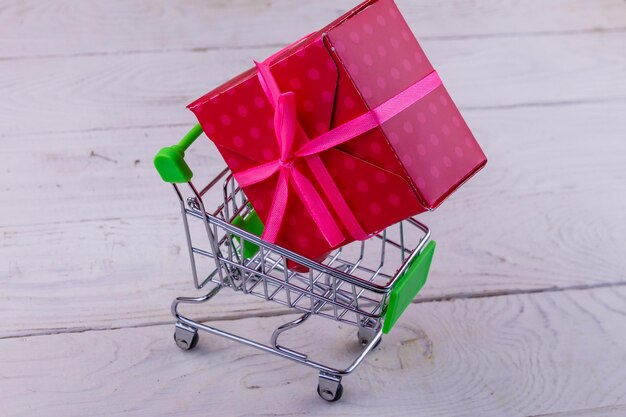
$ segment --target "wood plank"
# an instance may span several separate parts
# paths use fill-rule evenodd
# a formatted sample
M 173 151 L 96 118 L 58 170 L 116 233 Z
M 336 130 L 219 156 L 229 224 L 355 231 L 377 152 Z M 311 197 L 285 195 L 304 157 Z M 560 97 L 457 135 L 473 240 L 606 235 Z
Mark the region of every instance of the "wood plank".
M 17 232 L 3 230 L 0 251 L 4 261 L 0 271 L 3 284 L 0 290 L 1 311 L 11 319 L 0 324 L 0 338 L 10 336 L 124 327 L 168 322 L 172 320 L 169 306 L 174 298 L 180 296 L 199 296 L 209 291 L 212 285 L 202 292 L 194 291 L 182 223 L 179 218 L 146 216 L 142 218 L 66 223 L 46 223 L 25 228 Z M 208 317 L 227 317 L 276 312 L 280 308 L 255 297 L 245 296 L 227 289 L 211 303 Z M 201 271 L 210 272 L 209 264 L 203 262 Z
M 47 221 L 57 222 L 132 217 L 147 215 L 170 216 L 178 212 L 172 189 L 161 181 L 152 164 L 152 158 L 160 148 L 177 142 L 191 124 L 179 126 L 51 134 L 43 136 L 32 134 L 3 144 L 2 151 L 6 154 L 0 182 L 5 198 L 0 200 L 4 226 L 41 224 L 38 214 L 45 206 Z M 487 198 L 492 205 L 496 201 L 492 194 L 520 200 L 516 203 L 539 205 L 549 191 L 568 196 L 579 206 L 590 206 L 586 201 L 598 191 L 623 190 L 624 142 L 621 135 L 626 129 L 626 120 L 620 116 L 626 111 L 626 102 L 604 104 L 583 104 L 574 106 L 536 107 L 497 110 L 467 110 L 464 115 L 490 160 L 487 169 L 463 187 L 458 195 L 459 205 Z M 210 141 L 203 137 L 187 151 L 186 158 L 193 170 L 198 186 L 205 184 L 224 168 L 225 164 Z M 456 196 L 441 206 L 433 217 L 457 203 Z M 79 198 L 81 210 L 75 210 Z
M 0 211 L 4 214 L 3 225 L 42 224 L 41 209 L 45 207 L 45 221 L 50 222 L 60 222 L 147 216 L 164 216 L 171 217 L 179 213 L 178 204 L 172 187 L 162 182 L 151 161 L 160 148 L 176 143 L 193 124 L 171 127 L 139 129 L 134 128 L 117 131 L 95 131 L 75 133 L 26 136 L 22 139 L 7 143 L 3 151 L 11 155 L 3 169 L 2 190 L 7 198 L 0 200 Z M 226 166 L 213 145 L 205 136 L 186 153 L 186 159 L 194 172 L 194 179 L 204 184 L 221 172 Z
M 176 296 L 190 294 L 190 271 L 177 204 L 171 188 L 161 182 L 150 163 L 150 154 L 160 146 L 171 142 L 180 128 L 138 130 L 49 135 L 38 150 L 22 146 L 42 138 L 30 135 L 20 142 L 11 142 L 3 180 L 8 181 L 0 207 L 4 221 L 0 246 L 0 276 L 4 277 L 0 292 L 0 308 L 14 317 L 0 326 L 0 335 L 43 333 L 56 329 L 106 328 L 169 321 L 169 302 Z M 625 104 L 593 105 L 467 112 L 468 118 L 491 161 L 487 168 L 435 212 L 420 216 L 432 229 L 439 246 L 428 285 L 422 297 L 445 297 L 499 291 L 531 290 L 625 281 L 622 237 L 626 235 L 626 171 L 626 145 L 621 132 L 626 131 Z M 207 140 L 191 149 L 189 157 L 200 178 L 209 178 L 224 167 Z M 245 301 L 239 295 L 211 307 L 210 315 L 221 317 L 271 309 L 266 303 Z M 41 320 L 41 305 L 46 307 L 46 321 Z
M 44 0 L 5 1 L 0 9 L 0 25 L 4 30 L 0 42 L 0 58 L 18 57 L 149 51 L 159 51 L 287 44 L 321 27 L 358 2 L 354 0 L 340 4 L 332 0 L 320 0 L 303 5 L 293 0 L 262 2 L 255 0 L 211 1 L 149 1 L 143 0 L 95 2 L 64 0 L 51 3 Z M 435 2 L 424 0 L 398 0 L 398 4 L 415 31 L 422 37 L 443 37 L 496 36 L 591 31 L 624 30 L 626 18 L 626 8 L 620 0 L 554 0 L 546 2 L 540 0 L 510 1 L 505 4 L 496 0 L 481 1 L 479 7 L 474 0 L 460 0 L 453 2 Z
M 171 341 L 172 325 L 0 340 L 0 370 L 0 409 L 3 415 L 96 416 L 134 415 L 141 416 L 179 415 L 204 417 L 209 409 L 214 415 L 247 416 L 291 415 L 362 416 L 529 416 L 584 409 L 613 410 L 626 396 L 626 368 L 622 366 L 626 349 L 626 288 L 619 287 L 589 291 L 574 291 L 430 303 L 412 306 L 397 327 L 353 375 L 344 378 L 344 398 L 331 406 L 316 397 L 317 375 L 315 371 L 225 340 L 203 334 L 196 351 L 180 352 Z M 343 364 L 357 352 L 353 330 L 319 319 L 285 336 L 285 344 L 335 364 Z M 217 322 L 220 327 L 267 341 L 272 328 L 294 316 Z
M 250 66 L 253 58 L 261 59 L 274 52 L 275 48 L 250 49 L 197 52 L 183 52 L 67 58 L 48 58 L 37 60 L 0 61 L 0 90 L 4 92 L 0 105 L 0 137 L 13 138 L 26 133 L 68 132 L 101 129 L 158 126 L 193 123 L 193 118 L 184 106 L 217 85 Z M 589 101 L 625 100 L 626 96 L 626 79 L 622 76 L 626 53 L 623 33 L 607 33 L 544 37 L 498 38 L 441 41 L 429 40 L 423 42 L 424 48 L 441 75 L 455 100 L 461 108 L 491 108 Z

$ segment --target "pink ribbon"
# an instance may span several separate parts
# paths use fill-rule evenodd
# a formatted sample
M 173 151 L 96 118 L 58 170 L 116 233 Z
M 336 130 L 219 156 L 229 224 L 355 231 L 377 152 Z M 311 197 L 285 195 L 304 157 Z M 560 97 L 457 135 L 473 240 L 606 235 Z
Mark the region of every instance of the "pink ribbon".
M 361 135 L 381 125 L 406 109 L 427 95 L 442 84 L 440 79 L 435 71 L 377 107 L 352 120 L 325 133 L 312 140 L 309 139 L 297 119 L 295 96 L 293 92 L 281 93 L 269 66 L 274 56 L 262 63 L 255 62 L 258 70 L 258 77 L 265 93 L 274 109 L 274 126 L 280 153 L 279 159 L 240 172 L 235 175 L 239 184 L 243 187 L 261 182 L 278 173 L 279 177 L 262 238 L 271 243 L 275 243 L 285 212 L 289 196 L 289 183 L 291 185 L 330 246 L 335 247 L 345 240 L 343 233 L 317 190 L 300 170 L 299 161 L 303 160 L 314 174 L 316 180 L 344 226 L 355 240 L 365 240 L 368 236 L 357 220 L 318 154 L 335 147 Z M 292 149 L 296 135 L 306 143 L 295 151 Z

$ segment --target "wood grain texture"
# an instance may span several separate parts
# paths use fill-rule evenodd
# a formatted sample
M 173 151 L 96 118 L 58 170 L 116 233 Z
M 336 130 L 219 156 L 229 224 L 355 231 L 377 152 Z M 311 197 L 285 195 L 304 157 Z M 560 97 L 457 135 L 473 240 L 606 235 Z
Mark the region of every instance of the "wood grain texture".
M 18 232 L 4 231 L 0 246 L 7 264 L 3 266 L 0 310 L 10 318 L 0 325 L 0 337 L 112 328 L 166 323 L 172 320 L 169 305 L 176 296 L 194 295 L 189 261 L 180 219 L 149 216 L 141 220 L 120 218 L 103 221 L 92 221 L 38 225 L 22 229 Z M 207 313 L 207 317 L 239 317 L 243 315 L 263 315 L 276 310 L 274 306 L 254 297 L 246 297 L 229 290 L 223 292 Z M 202 270 L 209 271 L 208 264 L 201 263 Z M 209 248 L 207 243 L 199 247 Z
M 25 133 L 62 133 L 100 129 L 158 126 L 193 123 L 193 116 L 184 108 L 187 104 L 251 65 L 253 58 L 261 59 L 275 52 L 276 48 L 246 49 L 197 52 L 182 52 L 63 58 L 44 58 L 37 60 L 0 61 L 0 88 L 4 98 L 0 103 L 1 138 L 16 138 Z M 463 40 L 428 40 L 423 42 L 424 48 L 458 105 L 463 109 L 513 107 L 591 101 L 605 102 L 626 99 L 626 80 L 623 75 L 626 58 L 626 44 L 622 33 L 606 33 L 551 36 L 543 38 L 494 38 Z
M 398 0 L 399 5 L 491 160 L 487 168 L 434 213 L 423 216 L 439 244 L 429 283 L 396 329 L 354 375 L 346 378 L 344 402 L 329 405 L 316 398 L 316 372 L 205 334 L 195 352 L 180 352 L 173 344 L 169 304 L 175 296 L 194 295 L 178 209 L 171 189 L 159 180 L 150 163 L 156 150 L 177 140 L 194 122 L 185 104 L 287 43 L 319 27 L 356 3 L 321 0 L 305 4 L 294 0 L 118 0 L 102 2 L 71 0 L 7 0 L 0 5 L 0 264 L 0 416 L 196 415 L 463 416 L 625 416 L 626 412 L 626 262 L 623 255 L 626 239 L 626 77 L 626 4 L 620 0 L 457 0 L 449 2 Z M 273 327 L 295 317 L 263 301 L 227 290 L 194 314 L 241 334 L 253 333 L 266 342 Z M 318 318 L 286 341 L 314 356 L 345 360 L 356 352 L 354 330 Z M 223 167 L 221 159 L 207 140 L 187 153 L 197 178 L 208 179 Z
M 220 415 L 237 416 L 304 415 L 347 416 L 528 416 L 582 409 L 612 410 L 626 399 L 626 368 L 620 365 L 626 356 L 626 288 L 618 287 L 608 289 L 510 296 L 413 305 L 398 326 L 353 374 L 344 379 L 345 392 L 341 403 L 327 404 L 315 394 L 317 375 L 314 371 L 204 333 L 196 351 L 180 352 L 170 339 L 173 325 L 1 340 L 0 409 L 3 415 L 20 416 L 111 416 Z M 356 351 L 354 331 L 320 319 L 286 336 L 286 344 L 333 363 L 345 363 Z M 268 341 L 271 327 L 294 317 L 293 316 L 220 322 L 216 325 Z
M 285 44 L 321 27 L 357 3 L 356 0 L 337 2 L 333 0 L 320 0 L 304 5 L 296 0 L 261 1 L 255 0 L 169 1 L 123 0 L 109 1 L 103 4 L 73 0 L 49 2 L 44 0 L 4 1 L 0 11 L 0 25 L 3 29 L 0 39 L 0 58 L 89 54 L 117 54 L 125 52 L 151 51 L 164 52 L 183 49 L 219 49 L 236 47 Z M 620 0 L 553 0 L 549 2 L 538 0 L 521 0 L 509 1 L 505 9 L 498 0 L 481 1 L 478 5 L 474 0 L 460 0 L 438 4 L 425 0 L 398 0 L 399 6 L 420 37 L 482 37 L 550 34 L 554 33 L 592 31 L 600 32 L 626 29 L 626 9 Z
M 178 207 L 170 187 L 161 181 L 152 164 L 153 156 L 159 148 L 178 141 L 189 125 L 159 128 L 136 128 L 117 131 L 100 131 L 39 135 L 25 135 L 22 140 L 6 141 L 2 150 L 12 157 L 4 160 L 2 180 L 5 198 L 0 201 L 0 210 L 12 221 L 4 225 L 41 224 L 40 210 L 45 206 L 47 222 L 62 222 L 145 216 L 174 216 Z M 601 197 L 592 198 L 596 192 L 623 191 L 624 140 L 622 134 L 626 129 L 626 121 L 619 116 L 626 110 L 625 103 L 588 104 L 496 110 L 470 110 L 465 112 L 465 117 L 491 159 L 488 168 L 465 186 L 436 213 L 444 212 L 458 205 L 485 199 L 494 205 L 500 201 L 489 194 L 494 188 L 505 197 L 545 204 L 561 204 L 561 200 L 550 198 L 547 192 L 554 192 L 583 206 L 587 197 L 596 203 Z M 187 158 L 199 185 L 204 185 L 226 166 L 210 141 L 204 136 L 188 151 Z M 76 198 L 80 198 L 80 210 L 76 210 Z
M 176 198 L 170 187 L 160 182 L 150 162 L 150 154 L 161 144 L 172 143 L 181 128 L 166 128 L 112 132 L 48 135 L 41 150 L 28 150 L 22 145 L 39 139 L 33 135 L 9 148 L 14 158 L 7 160 L 7 183 L 0 209 L 14 224 L 1 227 L 0 253 L 8 262 L 0 266 L 0 275 L 5 277 L 0 296 L 3 305 L 15 318 L 0 325 L 0 335 L 33 334 L 61 329 L 106 328 L 169 321 L 168 304 L 174 296 L 189 293 L 191 278 Z M 626 120 L 618 116 L 626 110 L 625 104 L 588 104 L 579 106 L 470 111 L 466 114 L 491 161 L 487 168 L 435 212 L 420 216 L 432 229 L 439 246 L 430 281 L 421 295 L 428 298 L 618 282 L 626 280 L 623 251 L 626 228 L 626 144 L 623 139 Z M 190 150 L 189 159 L 199 178 L 211 178 L 224 166 L 207 139 Z M 221 317 L 271 308 L 260 302 L 245 304 L 240 294 L 217 303 L 210 313 Z M 212 207 L 218 200 L 208 200 Z

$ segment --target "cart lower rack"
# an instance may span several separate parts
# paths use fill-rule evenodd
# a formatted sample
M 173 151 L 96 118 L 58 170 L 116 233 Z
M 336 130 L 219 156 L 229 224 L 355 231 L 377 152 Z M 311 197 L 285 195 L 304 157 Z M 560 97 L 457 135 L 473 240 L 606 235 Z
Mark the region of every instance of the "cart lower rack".
M 383 333 L 388 333 L 426 281 L 435 247 L 428 228 L 417 220 L 410 218 L 372 236 L 367 241 L 355 242 L 331 252 L 323 262 L 317 262 L 259 238 L 264 227 L 230 172 L 227 168 L 200 191 L 191 181 L 192 174 L 184 159 L 184 152 L 203 131 L 197 126 L 178 144 L 160 151 L 155 158 L 155 166 L 165 181 L 172 183 L 180 202 L 195 288 L 199 290 L 211 285 L 211 289 L 202 297 L 179 297 L 172 303 L 172 313 L 177 319 L 174 338 L 180 348 L 188 350 L 197 346 L 199 330 L 218 335 L 319 370 L 318 394 L 327 401 L 338 401 L 343 393 L 342 377 L 352 372 L 381 341 Z M 301 317 L 275 328 L 268 344 L 262 344 L 245 337 L 224 331 L 184 316 L 178 310 L 182 304 L 201 304 L 209 301 L 225 287 L 288 307 L 302 313 Z M 306 322 L 314 315 L 356 327 L 358 340 L 362 347 L 360 354 L 346 368 L 338 369 L 311 359 L 305 354 L 279 344 L 279 335 Z M 205 201 L 220 201 L 215 211 L 207 211 Z M 200 271 L 201 260 L 209 260 L 206 273 Z

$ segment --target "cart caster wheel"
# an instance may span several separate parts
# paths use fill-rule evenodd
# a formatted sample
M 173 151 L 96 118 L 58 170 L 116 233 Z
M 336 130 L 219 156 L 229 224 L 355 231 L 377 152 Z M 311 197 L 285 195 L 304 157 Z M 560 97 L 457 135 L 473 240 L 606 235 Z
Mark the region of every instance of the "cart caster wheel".
M 195 348 L 196 347 L 199 340 L 199 336 L 197 333 L 192 336 L 191 342 L 188 345 L 186 340 L 177 338 L 176 334 L 174 334 L 174 339 L 177 346 L 183 350 L 191 350 Z
M 176 344 L 180 349 L 185 350 L 190 350 L 196 347 L 199 340 L 199 336 L 197 330 L 183 325 L 177 324 L 175 332 L 173 336 Z
M 343 392 L 343 387 L 341 383 L 341 376 L 330 374 L 324 372 L 320 372 L 319 377 L 319 381 L 317 391 L 320 397 L 326 401 L 330 402 L 334 402 L 339 400 L 342 396 Z
M 331 402 L 335 402 L 341 399 L 343 392 L 343 385 L 339 384 L 335 392 L 326 389 L 322 390 L 322 388 L 318 385 L 317 391 L 320 397 L 326 401 Z

